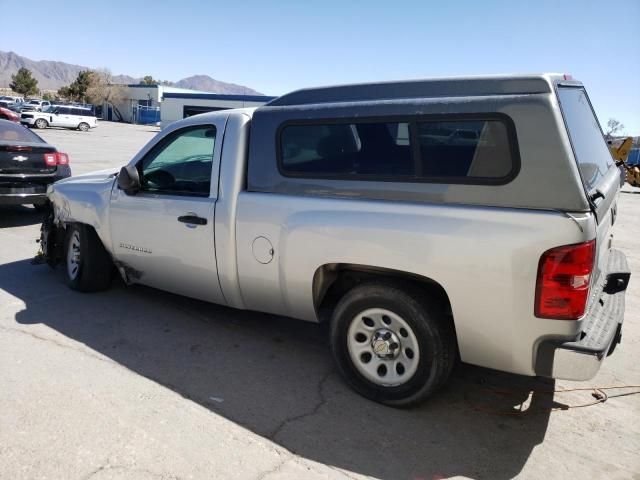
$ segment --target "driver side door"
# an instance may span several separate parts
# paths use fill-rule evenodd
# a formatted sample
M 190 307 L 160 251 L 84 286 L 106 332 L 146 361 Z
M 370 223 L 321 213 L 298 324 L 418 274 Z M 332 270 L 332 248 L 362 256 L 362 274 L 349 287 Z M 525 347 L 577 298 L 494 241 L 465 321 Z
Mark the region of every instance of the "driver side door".
M 130 195 L 116 188 L 111 192 L 110 221 L 113 251 L 117 264 L 122 267 L 133 282 L 207 301 L 225 304 L 217 274 L 214 238 L 214 213 L 217 196 L 221 141 L 224 124 L 221 119 L 219 124 L 189 126 L 169 133 L 158 141 L 136 164 L 141 184 L 140 192 Z

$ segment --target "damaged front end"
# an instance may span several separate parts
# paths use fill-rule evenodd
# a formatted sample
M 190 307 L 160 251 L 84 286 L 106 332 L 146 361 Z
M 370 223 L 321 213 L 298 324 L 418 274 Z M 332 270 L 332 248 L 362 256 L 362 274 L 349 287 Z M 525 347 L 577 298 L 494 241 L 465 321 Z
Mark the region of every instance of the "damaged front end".
M 65 236 L 65 230 L 63 224 L 57 224 L 54 215 L 53 209 L 50 209 L 46 214 L 40 229 L 40 237 L 37 241 L 40 246 L 38 251 L 32 262 L 34 264 L 47 264 L 53 268 L 58 264 L 63 261 L 64 253 L 63 249 Z

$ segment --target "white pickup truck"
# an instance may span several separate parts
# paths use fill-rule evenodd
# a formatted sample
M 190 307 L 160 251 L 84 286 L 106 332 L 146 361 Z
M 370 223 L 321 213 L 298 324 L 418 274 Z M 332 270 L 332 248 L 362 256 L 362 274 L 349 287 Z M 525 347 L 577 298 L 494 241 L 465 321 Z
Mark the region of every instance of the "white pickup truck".
M 619 341 L 629 272 L 624 255 L 611 247 L 621 176 L 610 155 L 584 89 L 581 83 L 562 75 L 461 78 L 331 87 L 293 92 L 256 109 L 229 110 L 189 117 L 164 129 L 122 169 L 79 176 L 55 183 L 47 193 L 53 208 L 42 229 L 42 257 L 51 264 L 63 263 L 69 286 L 80 291 L 107 289 L 116 270 L 124 280 L 236 308 L 268 312 L 312 322 L 330 321 L 332 351 L 340 371 L 355 390 L 369 398 L 392 406 L 407 406 L 423 400 L 446 381 L 457 358 L 473 364 L 519 374 L 582 380 L 591 378 Z

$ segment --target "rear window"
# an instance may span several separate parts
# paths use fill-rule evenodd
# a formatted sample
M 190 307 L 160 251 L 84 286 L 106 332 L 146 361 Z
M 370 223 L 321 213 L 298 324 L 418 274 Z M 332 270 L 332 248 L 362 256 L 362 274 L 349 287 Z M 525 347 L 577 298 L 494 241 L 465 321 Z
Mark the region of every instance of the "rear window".
M 488 119 L 472 118 L 468 120 L 414 120 L 394 122 L 381 121 L 298 124 L 285 125 L 281 130 L 279 148 L 279 164 L 281 172 L 287 176 L 318 178 L 400 181 L 417 181 L 447 183 L 507 183 L 517 172 L 519 165 L 515 135 L 505 119 Z
M 19 125 L 6 121 L 0 121 L 0 142 L 13 142 L 18 143 L 22 142 L 41 143 L 45 142 L 37 135 L 32 132 L 27 128 L 21 125 Z
M 572 87 L 559 87 L 558 94 L 562 110 L 583 183 L 587 191 L 592 190 L 605 175 L 614 162 L 604 139 L 600 126 L 594 113 L 584 88 Z

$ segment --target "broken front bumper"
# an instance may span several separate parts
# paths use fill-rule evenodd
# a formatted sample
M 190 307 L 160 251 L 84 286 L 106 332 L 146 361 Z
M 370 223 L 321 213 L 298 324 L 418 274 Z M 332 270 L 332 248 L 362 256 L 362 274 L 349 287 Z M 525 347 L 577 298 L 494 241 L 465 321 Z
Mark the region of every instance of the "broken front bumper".
M 630 278 L 630 274 L 625 255 L 620 251 L 612 249 L 609 256 L 606 272 L 606 281 L 592 301 L 587 314 L 583 321 L 582 329 L 577 339 L 572 341 L 546 340 L 539 345 L 536 360 L 536 375 L 569 380 L 589 380 L 596 375 L 604 358 L 612 353 L 621 339 L 621 330 L 624 317 L 625 301 L 625 292 Z

